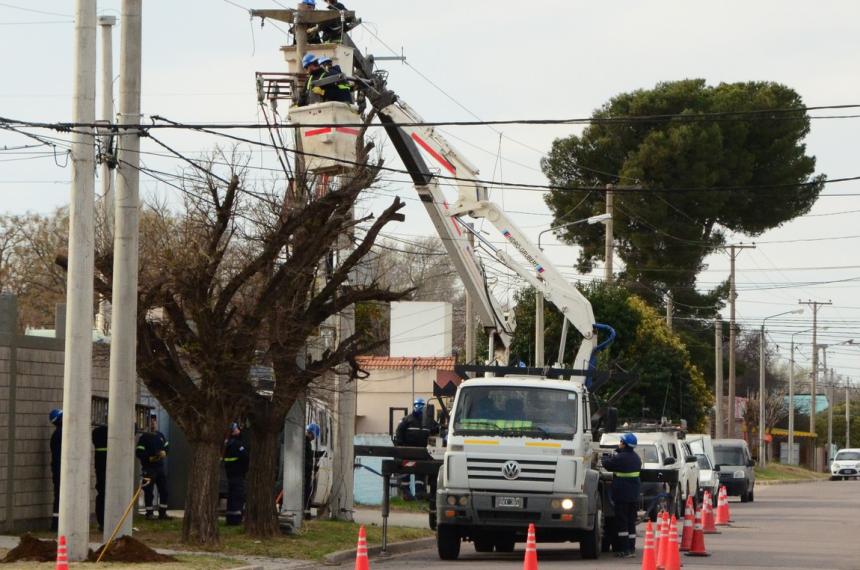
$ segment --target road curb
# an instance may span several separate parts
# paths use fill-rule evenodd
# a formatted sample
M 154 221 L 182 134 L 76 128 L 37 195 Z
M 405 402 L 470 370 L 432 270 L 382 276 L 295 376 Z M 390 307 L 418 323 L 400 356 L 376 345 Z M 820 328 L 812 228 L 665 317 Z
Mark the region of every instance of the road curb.
M 782 485 L 797 484 L 810 483 L 823 482 L 827 479 L 789 479 L 787 480 L 781 480 L 765 481 L 757 480 L 755 483 L 756 486 L 767 486 Z
M 436 543 L 435 536 L 426 538 L 399 542 L 389 544 L 387 554 L 392 555 L 404 554 L 432 548 Z M 336 552 L 326 555 L 323 559 L 323 564 L 327 566 L 338 566 L 345 562 L 354 560 L 356 555 L 356 549 L 350 549 Z M 372 557 L 379 557 L 382 550 L 381 546 L 373 546 L 368 548 L 368 555 Z

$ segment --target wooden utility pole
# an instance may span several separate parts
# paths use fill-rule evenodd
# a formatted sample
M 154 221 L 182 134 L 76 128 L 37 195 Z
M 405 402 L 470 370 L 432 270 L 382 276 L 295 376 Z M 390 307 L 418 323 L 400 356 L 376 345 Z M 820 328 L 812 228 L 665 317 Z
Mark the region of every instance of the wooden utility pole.
M 729 346 L 728 421 L 726 433 L 726 438 L 733 438 L 734 434 L 736 410 L 736 359 L 735 355 L 736 345 L 736 301 L 737 297 L 736 286 L 736 261 L 737 257 L 743 249 L 754 249 L 755 245 L 733 245 L 729 246 L 730 258 L 730 313 Z

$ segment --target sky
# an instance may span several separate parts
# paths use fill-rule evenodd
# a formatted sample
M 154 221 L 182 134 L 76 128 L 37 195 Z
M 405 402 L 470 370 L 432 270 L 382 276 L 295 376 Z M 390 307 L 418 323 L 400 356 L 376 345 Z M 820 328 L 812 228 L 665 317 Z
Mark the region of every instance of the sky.
M 672 80 L 703 77 L 709 83 L 763 80 L 782 82 L 798 91 L 808 106 L 860 103 L 856 55 L 860 50 L 860 4 L 841 1 L 724 1 L 717 3 L 658 0 L 630 0 L 619 2 L 554 0 L 538 3 L 433 0 L 356 0 L 346 3 L 364 22 L 351 36 L 363 51 L 377 55 L 405 54 L 408 63 L 385 62 L 390 86 L 427 121 L 585 118 L 615 94 Z M 286 71 L 279 49 L 288 37 L 269 22 L 263 27 L 249 19 L 247 8 L 276 8 L 288 0 L 145 0 L 142 113 L 188 122 L 260 122 L 254 83 L 254 71 Z M 833 345 L 855 338 L 859 346 L 843 345 L 828 350 L 828 363 L 840 374 L 860 379 L 860 181 L 829 185 L 809 214 L 756 237 L 732 235 L 733 243 L 758 243 L 737 258 L 738 320 L 747 328 L 757 328 L 765 317 L 800 308 L 797 300 L 833 301 L 819 311 L 821 342 Z M 5 0 L 0 3 L 0 49 L 4 55 L 0 93 L 0 116 L 47 122 L 70 120 L 73 60 L 72 0 Z M 545 185 L 539 162 L 555 138 L 581 132 L 579 126 L 442 127 L 443 134 L 489 179 Z M 0 131 L 0 212 L 48 212 L 68 202 L 70 171 L 64 158 L 39 149 L 3 150 L 33 142 L 16 134 Z M 854 144 L 860 119 L 814 120 L 806 147 L 817 159 L 817 171 L 833 179 L 860 175 Z M 538 191 L 495 190 L 490 194 L 533 239 L 553 221 Z M 432 226 L 409 183 L 393 182 L 362 205 L 368 211 L 379 211 L 395 193 L 407 199 L 407 222 L 385 232 L 400 239 L 434 235 Z M 797 332 L 797 363 L 809 367 L 811 311 L 768 320 L 769 339 L 787 359 L 791 334 Z M 552 260 L 571 279 L 589 279 L 573 269 L 578 251 L 545 234 L 543 242 Z M 217 139 L 180 132 L 161 133 L 162 140 L 188 154 L 210 151 Z M 698 281 L 704 289 L 728 278 L 728 255 L 711 255 Z M 504 303 L 523 281 L 505 275 L 493 287 Z M 171 199 L 176 191 L 144 176 L 141 192 Z M 175 160 L 144 154 L 144 165 L 173 172 L 181 166 Z M 275 166 L 273 154 L 253 151 L 250 164 L 266 168 Z M 119 16 L 120 0 L 99 1 L 99 14 Z M 150 141 L 143 140 L 144 152 L 164 152 Z M 118 61 L 119 25 L 114 32 L 115 66 Z M 391 166 L 400 166 L 388 147 Z M 257 169 L 254 176 L 271 176 Z

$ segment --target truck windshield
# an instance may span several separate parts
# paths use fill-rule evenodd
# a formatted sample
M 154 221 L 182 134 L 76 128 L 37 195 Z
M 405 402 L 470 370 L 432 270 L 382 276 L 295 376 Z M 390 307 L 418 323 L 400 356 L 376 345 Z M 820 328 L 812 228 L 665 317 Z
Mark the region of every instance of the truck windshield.
M 576 431 L 578 394 L 569 391 L 544 388 L 504 386 L 477 386 L 462 389 L 454 419 L 454 433 L 460 435 L 499 435 L 565 439 L 571 439 Z
M 717 465 L 740 466 L 745 465 L 744 453 L 741 447 L 715 447 L 715 462 Z

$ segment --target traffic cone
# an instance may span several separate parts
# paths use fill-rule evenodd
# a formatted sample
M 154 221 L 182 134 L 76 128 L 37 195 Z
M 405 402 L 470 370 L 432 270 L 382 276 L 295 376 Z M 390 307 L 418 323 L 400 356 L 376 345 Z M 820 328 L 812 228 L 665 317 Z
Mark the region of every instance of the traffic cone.
M 67 547 L 65 535 L 61 535 L 58 540 L 56 563 L 55 570 L 69 570 Z
M 370 570 L 368 555 L 366 532 L 364 525 L 362 525 L 359 530 L 358 540 L 357 544 L 355 566 L 355 570 Z
M 656 570 L 656 544 L 654 532 L 654 528 L 651 521 L 648 521 L 646 527 L 642 563 L 641 570 Z
M 668 513 L 664 511 L 662 514 L 662 533 L 659 542 L 657 557 L 657 569 L 659 570 L 665 568 L 669 552 L 669 547 L 670 531 Z
M 680 551 L 689 551 L 692 543 L 694 518 L 695 504 L 693 501 L 692 497 L 689 497 L 685 508 L 682 539 L 680 546 Z
M 729 503 L 729 498 L 726 487 L 723 484 L 720 489 L 721 494 L 725 497 L 725 504 L 726 518 L 729 523 L 734 522 L 732 518 Z
M 695 522 L 692 543 L 689 552 L 685 552 L 686 556 L 706 557 L 711 555 L 705 549 L 705 543 L 702 522 L 702 510 L 697 510 L 695 516 Z
M 718 505 L 715 524 L 718 526 L 726 526 L 730 523 L 727 507 L 727 497 L 724 493 L 724 487 L 721 487 L 718 493 Z
M 534 524 L 530 523 L 528 529 L 528 533 L 525 554 L 523 566 L 523 570 L 538 570 L 538 563 L 536 546 L 535 529 Z
M 664 570 L 680 570 L 681 565 L 680 560 L 677 521 L 673 515 L 670 522 L 670 527 L 668 549 L 669 549 Z
M 716 528 L 713 507 L 712 495 L 706 491 L 704 497 L 703 507 L 702 509 L 703 513 L 702 517 L 703 521 L 703 532 L 706 534 L 720 534 L 720 531 Z

